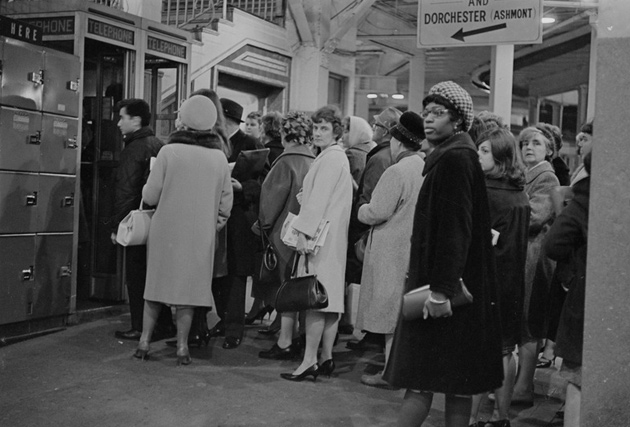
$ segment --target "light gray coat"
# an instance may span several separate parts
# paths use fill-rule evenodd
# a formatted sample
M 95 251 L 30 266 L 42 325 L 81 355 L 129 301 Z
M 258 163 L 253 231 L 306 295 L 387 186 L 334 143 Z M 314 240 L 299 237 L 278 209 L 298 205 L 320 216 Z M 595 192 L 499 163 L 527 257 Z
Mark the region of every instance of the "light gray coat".
M 375 188 L 370 203 L 360 206 L 357 218 L 362 222 L 372 226 L 365 253 L 359 302 L 357 325 L 359 329 L 376 333 L 393 334 L 399 317 L 406 275 L 408 270 L 414 215 L 419 194 L 424 178 L 422 174 L 425 163 L 418 153 L 406 152 L 400 154 L 395 164 L 386 169 Z

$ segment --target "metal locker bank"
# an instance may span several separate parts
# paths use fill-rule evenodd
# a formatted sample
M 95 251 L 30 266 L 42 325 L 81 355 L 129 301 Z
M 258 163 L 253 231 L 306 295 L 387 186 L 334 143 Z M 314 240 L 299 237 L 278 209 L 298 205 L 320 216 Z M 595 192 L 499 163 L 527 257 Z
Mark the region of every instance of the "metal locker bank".
M 75 198 L 77 185 L 79 90 L 80 65 L 78 57 L 33 43 L 41 40 L 17 40 L 7 35 L 7 29 L 18 25 L 32 34 L 38 34 L 38 28 L 1 16 L 2 32 L 0 39 L 1 76 L 0 91 L 0 212 L 0 327 L 16 323 L 66 315 L 70 312 L 72 275 L 75 270 L 73 260 L 73 243 L 76 237 L 75 217 L 76 213 Z

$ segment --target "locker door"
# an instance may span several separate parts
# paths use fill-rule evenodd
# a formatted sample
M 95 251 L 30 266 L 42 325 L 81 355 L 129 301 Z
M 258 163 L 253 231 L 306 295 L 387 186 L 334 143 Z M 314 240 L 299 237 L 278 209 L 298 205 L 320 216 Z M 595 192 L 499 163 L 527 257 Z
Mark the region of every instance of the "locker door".
M 3 52 L 0 94 L 0 104 L 31 110 L 41 110 L 42 106 L 43 86 L 44 82 L 43 71 L 43 53 L 40 48 L 17 40 L 5 39 Z
M 14 323 L 31 318 L 33 311 L 33 301 L 36 269 L 35 264 L 35 235 L 21 235 L 19 236 L 0 236 L 0 275 L 1 279 L 0 284 L 0 324 Z
M 72 266 L 72 234 L 53 234 L 49 235 L 38 235 L 36 245 L 37 252 L 35 257 L 36 273 L 35 284 L 33 298 L 33 317 L 44 317 L 69 313 L 70 307 Z
M 21 233 L 27 233 L 36 231 L 39 206 L 39 178 L 37 174 L 0 172 L 0 208 L 0 234 Z
M 47 50 L 44 53 L 44 71 L 45 82 L 43 90 L 43 111 L 53 113 L 74 117 L 78 117 L 79 111 L 79 91 L 80 61 L 78 57 L 66 53 Z
M 25 111 L 12 108 L 0 107 L 0 169 L 22 171 L 31 171 L 36 172 L 40 170 L 40 151 L 42 118 L 41 113 Z
M 49 175 L 41 174 L 39 182 L 38 213 L 38 222 L 36 231 L 41 232 L 72 232 L 73 228 L 75 189 L 75 177 L 71 176 Z
M 76 163 L 78 151 L 78 119 L 44 113 L 42 120 L 41 147 L 40 145 L 41 155 L 40 168 L 41 172 L 47 172 L 69 174 L 75 174 L 77 167 Z

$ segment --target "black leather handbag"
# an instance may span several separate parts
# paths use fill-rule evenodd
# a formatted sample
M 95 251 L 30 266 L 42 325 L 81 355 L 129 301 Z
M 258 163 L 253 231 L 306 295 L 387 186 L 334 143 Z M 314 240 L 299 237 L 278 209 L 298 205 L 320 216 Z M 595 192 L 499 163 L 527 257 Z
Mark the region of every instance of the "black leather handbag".
M 314 309 L 320 309 L 328 307 L 328 296 L 325 288 L 317 279 L 316 274 L 309 274 L 308 267 L 308 256 L 304 255 L 306 276 L 296 277 L 298 264 L 300 255 L 296 253 L 290 275 L 290 277 L 284 280 L 276 295 L 275 307 L 278 312 L 293 312 Z
M 275 248 L 264 230 L 261 230 L 261 236 L 263 248 L 261 265 L 258 280 L 258 284 L 264 286 L 269 286 L 276 285 L 281 282 L 280 272 L 278 266 L 278 257 Z

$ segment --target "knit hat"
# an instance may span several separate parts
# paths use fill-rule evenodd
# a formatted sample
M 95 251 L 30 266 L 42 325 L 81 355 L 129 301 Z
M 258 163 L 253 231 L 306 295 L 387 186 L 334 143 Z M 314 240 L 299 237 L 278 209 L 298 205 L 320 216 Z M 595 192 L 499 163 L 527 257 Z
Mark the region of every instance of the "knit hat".
M 417 113 L 410 111 L 406 111 L 400 118 L 399 123 L 390 129 L 390 134 L 404 145 L 408 147 L 416 147 L 419 149 L 422 141 L 425 137 L 423 122 L 422 118 Z
M 183 102 L 179 110 L 179 121 L 188 128 L 192 130 L 203 131 L 209 130 L 215 125 L 217 118 L 217 111 L 213 102 L 208 98 L 202 95 L 194 95 Z
M 473 122 L 473 104 L 472 99 L 468 92 L 456 83 L 452 81 L 444 81 L 433 86 L 429 91 L 428 95 L 439 95 L 446 99 L 454 105 L 464 120 L 463 128 L 466 132 L 470 130 Z

